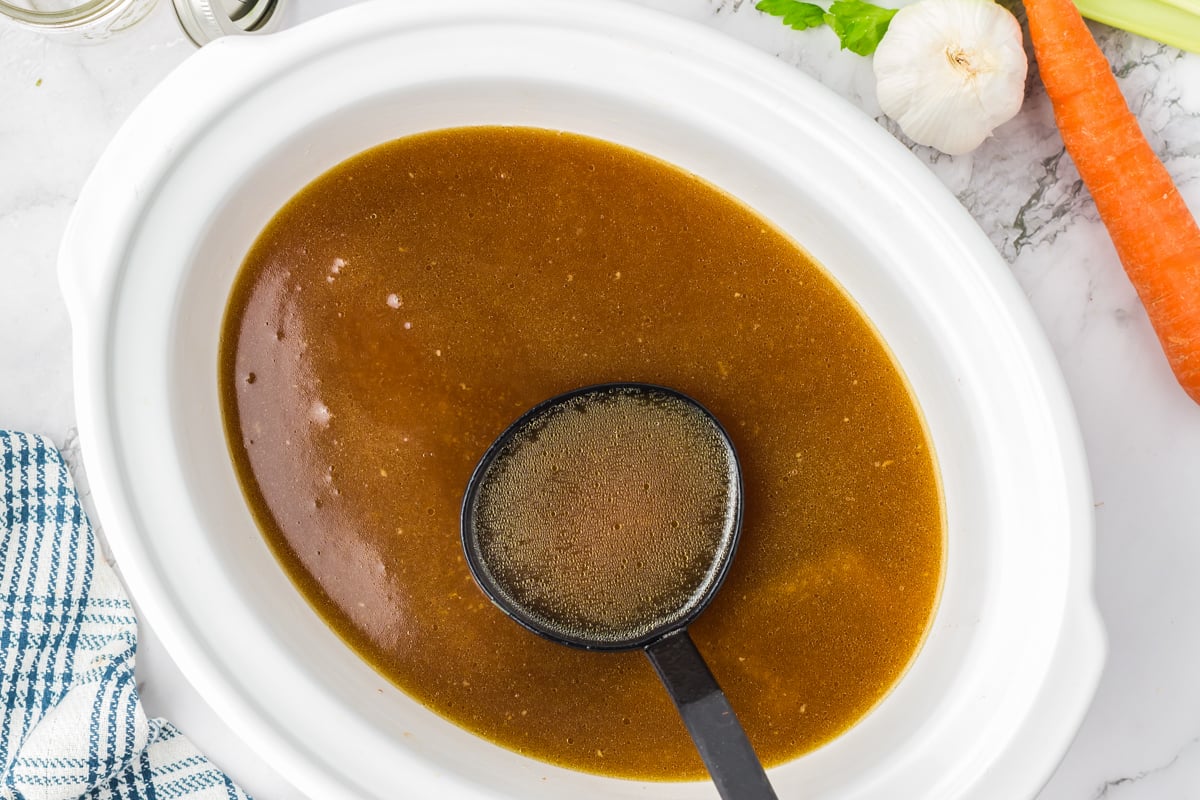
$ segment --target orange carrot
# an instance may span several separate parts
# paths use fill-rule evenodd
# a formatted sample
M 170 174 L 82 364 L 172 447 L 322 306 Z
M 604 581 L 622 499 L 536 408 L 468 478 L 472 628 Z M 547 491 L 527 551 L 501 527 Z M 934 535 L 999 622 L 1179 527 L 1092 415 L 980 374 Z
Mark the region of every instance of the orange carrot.
M 1178 381 L 1191 398 L 1200 403 L 1200 230 L 1165 168 L 1147 142 L 1121 94 L 1110 67 L 1071 0 L 1024 0 L 1036 59 L 1065 144 L 1095 202 L 1128 275 L 1138 293 Z

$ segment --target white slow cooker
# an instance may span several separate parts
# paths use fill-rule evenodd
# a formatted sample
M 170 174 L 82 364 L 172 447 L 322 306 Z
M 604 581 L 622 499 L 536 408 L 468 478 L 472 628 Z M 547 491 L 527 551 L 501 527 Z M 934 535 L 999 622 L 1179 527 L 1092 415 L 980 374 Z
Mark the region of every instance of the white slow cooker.
M 1054 358 L 1008 269 L 964 210 L 914 157 L 865 116 L 788 66 L 695 24 L 608 0 L 457 0 L 439 7 L 376 0 L 268 37 L 220 40 L 195 54 L 150 95 L 118 134 L 82 192 L 61 251 L 60 273 L 74 328 L 78 417 L 84 457 L 101 521 L 132 592 L 180 667 L 217 711 L 271 764 L 314 798 L 698 798 L 715 796 L 708 783 L 635 783 L 576 773 L 519 756 L 468 734 L 414 702 L 368 667 L 327 628 L 284 576 L 255 527 L 231 468 L 217 403 L 217 338 L 229 288 L 245 252 L 272 214 L 308 181 L 355 152 L 415 131 L 481 123 L 529 125 L 580 132 L 638 148 L 694 172 L 749 204 L 807 248 L 853 296 L 887 341 L 910 381 L 930 428 L 943 480 L 949 528 L 944 590 L 928 640 L 899 685 L 858 725 L 821 749 L 769 771 L 780 797 L 816 800 L 1012 800 L 1035 795 L 1065 750 L 1095 689 L 1103 659 L 1103 634 L 1091 594 L 1092 508 L 1080 435 Z

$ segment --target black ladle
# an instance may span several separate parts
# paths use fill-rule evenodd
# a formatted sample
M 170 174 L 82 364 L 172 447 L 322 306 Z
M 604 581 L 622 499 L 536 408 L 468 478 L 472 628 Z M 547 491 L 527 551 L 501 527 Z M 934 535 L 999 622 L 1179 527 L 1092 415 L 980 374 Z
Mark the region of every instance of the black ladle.
M 740 534 L 742 515 L 742 480 L 736 453 L 726 431 L 709 411 L 688 396 L 665 387 L 636 383 L 613 383 L 581 388 L 550 399 L 529 410 L 498 437 L 475 468 L 464 497 L 461 526 L 466 561 L 479 586 L 500 609 L 528 630 L 559 643 L 592 650 L 643 649 L 674 702 L 722 798 L 752 800 L 776 798 L 762 766 L 727 699 L 688 634 L 687 626 L 708 606 L 727 574 Z M 576 550 L 609 535 L 607 531 L 590 532 L 594 537 L 547 543 L 529 538 L 530 513 L 554 530 L 556 510 L 544 497 L 546 486 L 556 492 L 573 479 L 572 469 L 546 460 L 592 459 L 591 466 L 614 467 L 611 459 L 629 455 L 631 462 L 617 477 L 659 468 L 662 474 L 678 473 L 680 445 L 697 453 L 695 467 L 706 481 L 691 480 L 677 507 L 667 512 L 692 518 L 670 523 L 684 533 L 708 526 L 705 549 L 681 553 L 682 535 L 658 549 L 689 565 L 675 582 L 663 571 L 674 562 L 657 565 L 656 599 L 644 614 L 621 586 L 630 569 L 608 575 L 587 570 L 612 566 L 580 563 Z M 569 606 L 575 587 L 552 570 L 578 568 L 597 608 Z M 537 576 L 516 561 L 540 556 L 554 562 L 542 565 L 548 574 Z M 587 436 L 599 448 L 578 447 Z M 542 488 L 522 493 L 532 481 Z M 601 492 L 599 481 L 588 485 Z

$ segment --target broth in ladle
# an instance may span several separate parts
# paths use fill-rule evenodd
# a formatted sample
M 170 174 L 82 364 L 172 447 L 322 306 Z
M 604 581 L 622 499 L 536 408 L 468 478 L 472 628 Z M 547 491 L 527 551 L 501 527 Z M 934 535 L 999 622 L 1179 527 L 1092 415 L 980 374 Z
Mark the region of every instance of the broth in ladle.
M 474 569 L 486 571 L 489 583 L 533 625 L 559 639 L 587 641 L 599 646 L 625 643 L 665 629 L 681 619 L 717 581 L 736 534 L 740 490 L 734 453 L 702 410 L 667 392 L 594 386 L 530 412 L 507 439 L 494 445 L 478 468 L 463 513 L 464 542 Z

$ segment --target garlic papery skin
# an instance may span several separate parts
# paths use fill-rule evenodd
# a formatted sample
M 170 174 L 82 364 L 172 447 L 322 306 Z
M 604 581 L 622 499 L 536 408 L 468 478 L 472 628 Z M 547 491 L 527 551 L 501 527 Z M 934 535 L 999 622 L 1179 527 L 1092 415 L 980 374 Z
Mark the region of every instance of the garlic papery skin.
M 965 154 L 980 145 L 996 127 L 1014 117 L 1022 105 L 1028 65 L 1018 21 L 1009 11 L 991 0 L 922 0 L 897 11 L 873 58 L 880 108 L 914 141 L 953 155 Z

